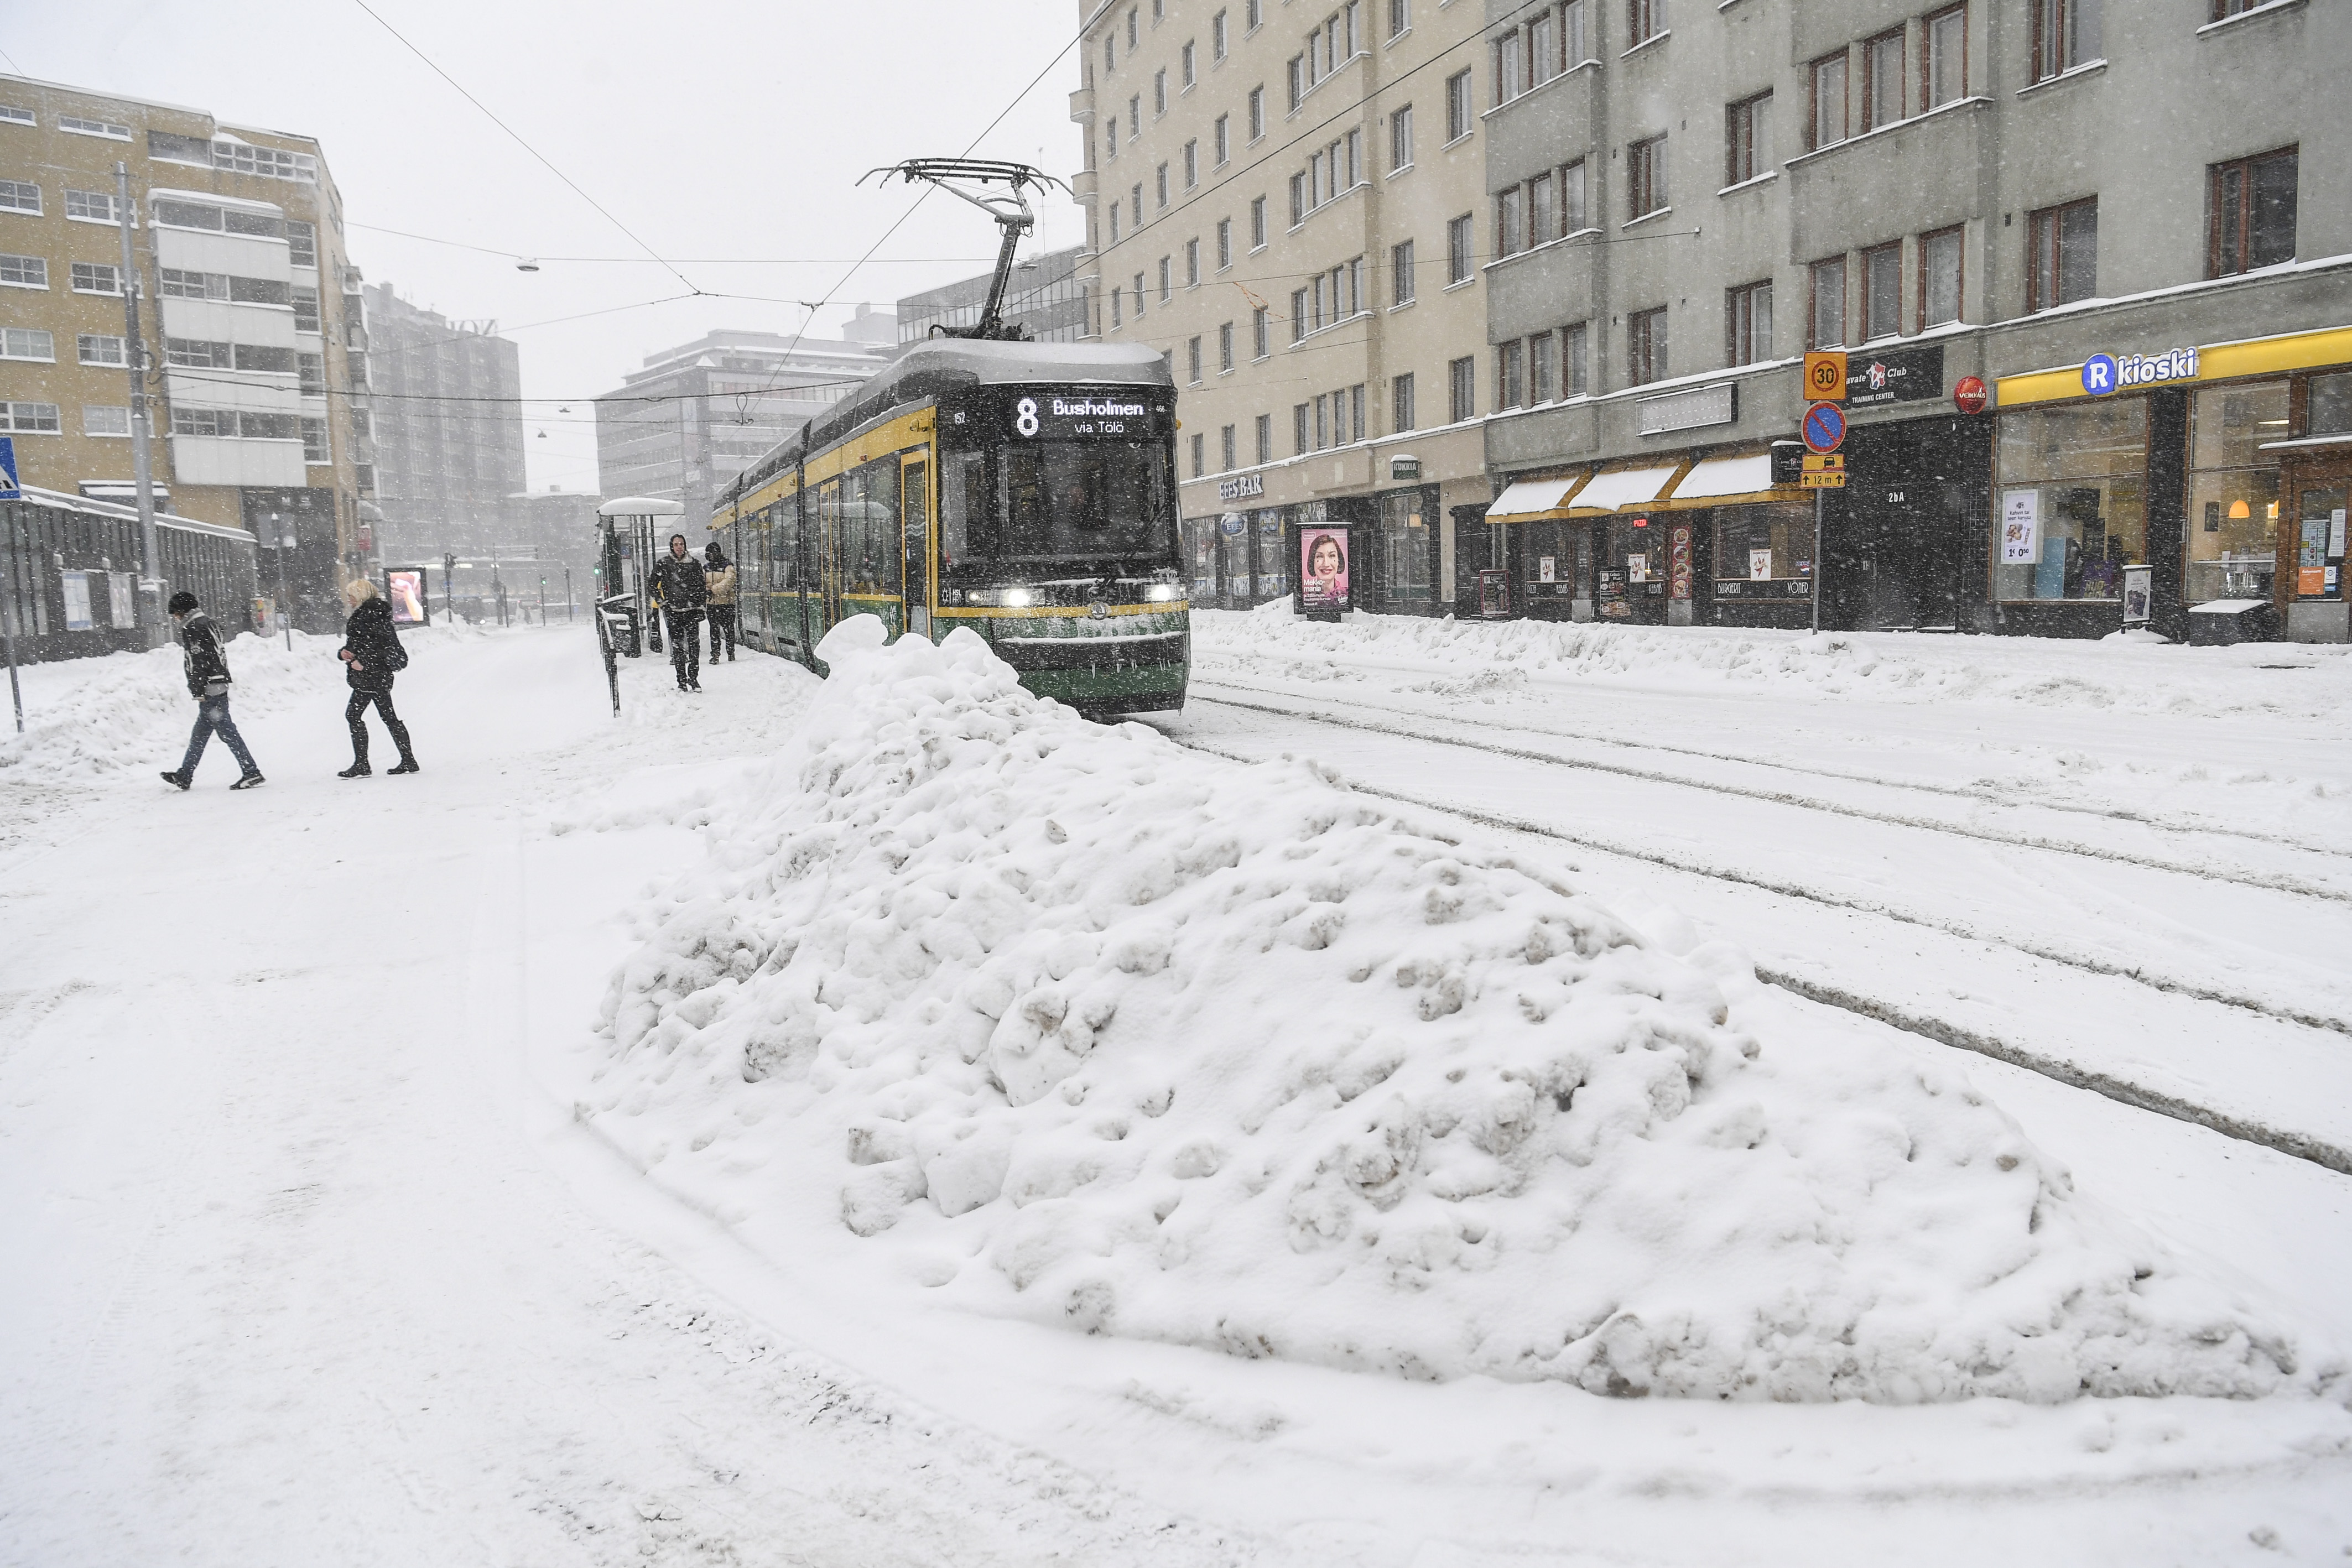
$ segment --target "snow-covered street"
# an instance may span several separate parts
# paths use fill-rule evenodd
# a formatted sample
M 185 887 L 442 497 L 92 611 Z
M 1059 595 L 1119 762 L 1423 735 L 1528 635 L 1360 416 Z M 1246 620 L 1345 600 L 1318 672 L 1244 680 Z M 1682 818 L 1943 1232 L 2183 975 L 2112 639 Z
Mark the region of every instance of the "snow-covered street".
M 330 642 L 232 643 L 239 720 L 270 783 L 232 802 L 216 750 L 186 796 L 154 778 L 185 741 L 177 653 L 37 666 L 26 673 L 31 734 L 0 744 L 0 1563 L 1580 1563 L 2341 1562 L 2352 1552 L 2352 659 L 2305 648 L 2216 651 L 1196 615 L 1194 703 L 1141 730 L 1094 737 L 975 698 L 971 667 L 876 665 L 872 695 L 825 705 L 797 666 L 752 655 L 668 691 L 656 661 L 625 670 L 624 715 L 583 630 L 415 633 L 400 688 L 425 772 L 343 782 L 341 674 Z M 1405 894 L 1381 879 L 1371 844 L 1455 844 L 1428 863 L 1472 905 L 1444 976 L 1418 955 L 1374 988 L 1476 1055 L 1507 1026 L 1531 1039 L 1622 1027 L 1607 984 L 1690 1053 L 1689 1089 L 1579 1133 L 1613 1060 L 1605 1048 L 1544 1137 L 1590 1187 L 1481 1209 L 1488 1231 L 1528 1250 L 1465 1264 L 1383 1305 L 1307 1248 L 1253 1254 L 1255 1187 L 1240 1151 L 1259 1123 L 1310 1155 L 1307 1117 L 1452 1091 L 1401 1059 L 1318 1101 L 1345 1071 L 1274 1083 L 1318 1015 L 1373 1003 L 1330 978 Z M 1866 1398 L 1612 1398 L 1428 1326 L 1579 1228 L 1655 1241 L 1653 1275 L 1628 1267 L 1607 1289 L 1764 1300 L 1788 1251 L 1746 1235 L 1689 1236 L 1705 1203 L 1769 1200 L 1769 1183 L 1703 1185 L 1740 1114 L 1852 1195 L 1824 1255 L 1909 1286 L 1962 1274 L 1987 1232 L 1976 1210 L 2025 1182 L 2039 1252 L 2004 1268 L 2012 1308 L 2046 1285 L 2042 1321 L 1993 1322 L 1948 1386 Z M 2271 1379 L 2244 1396 L 1954 1397 L 1995 1376 L 2006 1335 L 2096 1346 L 2055 1270 L 2129 1258 L 2126 1376 L 2219 1377 L 2222 1361 Z M 1517 1008 L 1492 986 L 1480 1011 L 1479 898 L 1578 938 L 1539 962 L 1557 999 Z M 1208 1349 L 1205 1314 L 1286 1293 L 1328 1340 Z M 964 915 L 1035 984 L 1009 980 L 921 920 L 941 920 L 958 877 L 1039 891 L 1017 910 L 965 881 Z M 1967 1176 L 1878 1164 L 1845 1131 L 1899 1118 Z M 1165 885 L 1087 884 L 1136 865 L 1149 789 L 1179 830 Z M 958 1110 L 995 1161 L 923 1145 L 989 1071 L 1012 1105 Z M 890 748 L 955 754 L 936 800 L 906 791 Z M 1077 947 L 1043 919 L 1151 906 Z M 1234 888 L 1259 889 L 1265 946 L 1234 946 Z M 1888 1334 L 1884 1375 L 1934 1377 L 1935 1353 Z M 1397 1232 L 1460 1193 L 1366 1200 Z M 1335 772 L 1367 804 L 1335 831 L 1316 813 Z M 831 853 L 828 929 L 792 902 Z M 1287 810 L 1326 858 L 1286 873 Z M 829 745 L 836 820 L 798 769 Z

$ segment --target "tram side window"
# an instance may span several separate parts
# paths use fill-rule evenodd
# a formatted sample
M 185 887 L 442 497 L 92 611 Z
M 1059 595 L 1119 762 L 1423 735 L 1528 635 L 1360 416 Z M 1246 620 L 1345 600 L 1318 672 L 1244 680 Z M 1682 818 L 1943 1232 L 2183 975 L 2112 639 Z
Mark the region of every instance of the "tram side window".
M 898 594 L 900 582 L 898 507 L 898 465 L 895 455 L 862 465 L 849 475 L 843 503 L 842 565 L 844 591 L 850 593 Z
M 983 548 L 986 539 L 987 496 L 984 452 L 971 451 L 942 454 L 940 546 L 942 572 L 962 559 L 970 550 Z
M 834 478 L 816 486 L 809 518 L 816 536 L 804 542 L 805 561 L 810 570 L 817 573 L 819 583 L 829 583 L 831 575 L 840 570 L 841 549 L 842 478 Z M 828 585 L 824 591 L 829 596 L 834 590 Z

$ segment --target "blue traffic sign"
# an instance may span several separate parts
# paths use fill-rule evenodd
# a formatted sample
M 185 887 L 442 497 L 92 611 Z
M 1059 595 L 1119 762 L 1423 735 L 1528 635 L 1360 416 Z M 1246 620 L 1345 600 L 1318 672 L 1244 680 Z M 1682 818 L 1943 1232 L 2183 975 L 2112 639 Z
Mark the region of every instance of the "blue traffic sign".
M 1835 451 L 1841 444 L 1846 431 L 1846 415 L 1838 405 L 1829 402 L 1815 402 L 1808 409 L 1802 423 L 1802 434 L 1807 446 L 1815 453 L 1826 454 Z
M 0 500 L 19 500 L 23 498 L 20 486 L 18 467 L 12 437 L 0 436 Z

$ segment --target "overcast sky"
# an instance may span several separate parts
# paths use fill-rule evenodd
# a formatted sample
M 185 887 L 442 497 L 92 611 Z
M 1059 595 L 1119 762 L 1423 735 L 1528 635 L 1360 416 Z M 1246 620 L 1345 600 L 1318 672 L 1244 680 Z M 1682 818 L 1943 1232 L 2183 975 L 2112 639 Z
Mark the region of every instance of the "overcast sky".
M 583 400 L 613 387 L 648 353 L 718 328 L 797 331 L 809 313 L 790 300 L 831 298 L 812 332 L 829 339 L 860 299 L 886 305 L 902 295 L 982 270 L 992 257 L 996 234 L 982 214 L 943 195 L 926 201 L 860 272 L 841 282 L 851 263 L 909 208 L 913 193 L 855 183 L 868 168 L 909 156 L 961 153 L 998 113 L 1012 109 L 974 155 L 1025 161 L 1066 179 L 1081 160 L 1066 99 L 1078 77 L 1076 52 L 1060 56 L 1080 21 L 1075 0 L 784 0 L 781 3 L 526 4 L 514 0 L 368 0 L 377 13 L 701 290 L 763 298 L 653 302 L 688 288 L 350 0 L 241 0 L 231 7 L 131 0 L 106 5 L 7 5 L 0 48 L 16 72 L 63 84 L 204 109 L 221 119 L 317 136 L 344 199 L 350 251 L 369 279 L 457 319 L 496 319 L 520 349 L 527 411 L 531 486 L 595 489 L 593 426 Z M 1047 247 L 1083 238 L 1079 211 L 1056 191 L 1039 208 Z M 517 271 L 512 255 L 542 257 L 538 274 Z M 677 258 L 761 258 L 761 266 Z M 620 306 L 583 320 L 530 325 Z

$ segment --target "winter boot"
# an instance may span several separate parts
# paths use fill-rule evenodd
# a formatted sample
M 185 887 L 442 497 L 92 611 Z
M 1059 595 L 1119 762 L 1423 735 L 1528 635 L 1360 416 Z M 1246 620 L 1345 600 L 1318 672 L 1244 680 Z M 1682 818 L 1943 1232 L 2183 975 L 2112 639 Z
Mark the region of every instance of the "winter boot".
M 413 756 L 404 756 L 398 764 L 387 770 L 388 776 L 394 776 L 414 774 L 422 770 Z
M 190 789 L 192 781 L 190 778 L 177 771 L 164 771 L 160 775 L 163 781 L 184 792 Z
M 356 760 L 351 767 L 339 772 L 337 777 L 344 779 L 353 779 L 370 776 L 373 770 L 366 760 Z
M 264 777 L 258 770 L 243 775 L 236 782 L 230 786 L 231 790 L 245 790 L 259 786 L 267 781 Z

